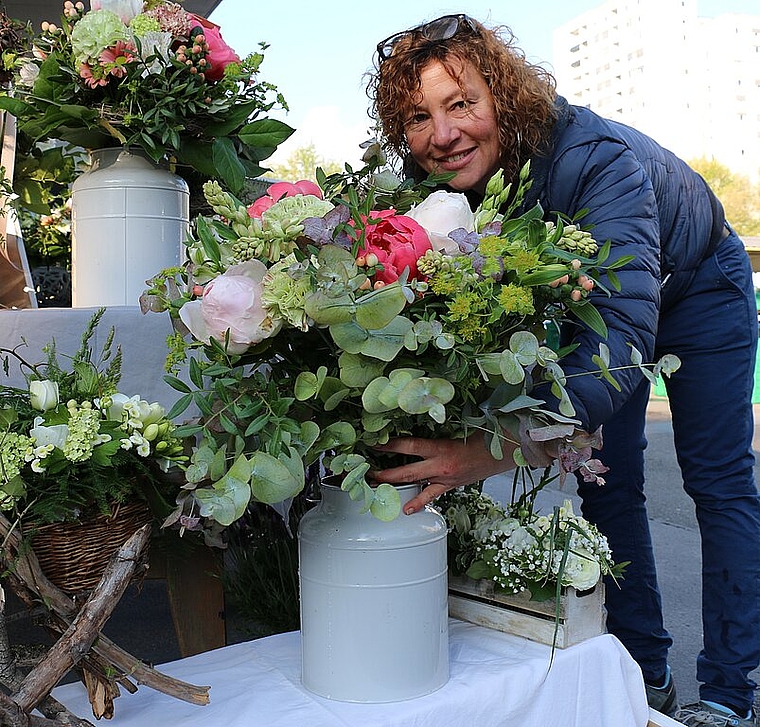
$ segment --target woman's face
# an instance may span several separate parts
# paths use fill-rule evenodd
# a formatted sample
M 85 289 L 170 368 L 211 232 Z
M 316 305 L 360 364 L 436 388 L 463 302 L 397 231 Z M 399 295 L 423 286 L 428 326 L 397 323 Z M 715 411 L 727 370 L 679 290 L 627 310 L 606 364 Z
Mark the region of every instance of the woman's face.
M 483 193 L 488 180 L 500 168 L 500 152 L 495 108 L 492 95 L 483 76 L 469 62 L 455 61 L 453 67 L 461 82 L 457 82 L 440 62 L 434 60 L 422 72 L 420 78 L 420 90 L 413 100 L 414 105 L 405 124 L 405 134 L 413 159 L 428 173 L 455 172 L 456 176 L 448 183 L 452 188 L 462 191 L 472 188 Z

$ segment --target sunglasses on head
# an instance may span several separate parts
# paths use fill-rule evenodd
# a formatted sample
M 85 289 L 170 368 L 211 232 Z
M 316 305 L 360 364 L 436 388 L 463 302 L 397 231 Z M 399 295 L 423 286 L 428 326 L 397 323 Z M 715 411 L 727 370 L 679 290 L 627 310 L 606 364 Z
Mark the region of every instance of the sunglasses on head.
M 450 40 L 461 31 L 468 31 L 474 34 L 478 34 L 478 30 L 474 20 L 465 14 L 457 14 L 455 15 L 446 15 L 413 28 L 394 34 L 377 44 L 377 51 L 380 62 L 387 60 L 392 56 L 395 46 L 403 39 L 413 34 L 418 34 L 427 41 L 434 42 Z

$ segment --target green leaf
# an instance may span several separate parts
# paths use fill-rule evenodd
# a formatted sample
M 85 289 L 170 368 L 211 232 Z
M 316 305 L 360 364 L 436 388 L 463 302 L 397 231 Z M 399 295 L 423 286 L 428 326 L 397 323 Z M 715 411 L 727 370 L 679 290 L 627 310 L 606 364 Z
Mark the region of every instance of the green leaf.
M 586 299 L 580 302 L 568 301 L 569 309 L 585 324 L 593 331 L 603 338 L 607 338 L 608 334 L 607 326 L 599 313 L 593 305 Z
M 420 377 L 409 382 L 398 395 L 398 405 L 404 411 L 411 414 L 428 414 L 436 421 L 442 424 L 445 420 L 445 404 L 452 400 L 455 394 L 454 386 L 447 380 L 440 378 Z
M 0 96 L 0 109 L 7 111 L 18 118 L 22 119 L 35 113 L 34 107 L 18 99 L 7 96 Z
M 340 370 L 340 379 L 346 386 L 354 388 L 363 388 L 367 386 L 370 381 L 383 374 L 386 364 L 375 359 L 371 359 L 365 356 L 343 352 L 338 359 Z
M 229 190 L 236 194 L 242 189 L 245 179 L 245 170 L 239 159 L 232 140 L 228 138 L 216 138 L 212 144 L 212 156 L 213 164 L 216 170 L 215 176 L 221 179 Z
M 406 306 L 406 298 L 402 287 L 397 282 L 380 288 L 360 297 L 356 302 L 356 320 L 359 325 L 367 329 L 374 330 L 382 329 L 389 325 L 397 315 L 401 313 Z
M 269 504 L 275 504 L 295 495 L 302 489 L 302 484 L 286 465 L 277 458 L 265 452 L 258 451 L 251 457 L 251 486 L 252 494 L 258 501 Z
M 241 141 L 245 144 L 251 147 L 276 147 L 283 142 L 293 134 L 295 130 L 283 122 L 273 119 L 264 119 L 254 121 L 244 126 L 238 134 Z
M 383 522 L 389 522 L 397 518 L 401 511 L 401 505 L 399 493 L 396 488 L 388 484 L 381 484 L 373 490 L 374 496 L 369 507 L 371 514 L 379 520 Z
M 329 293 L 323 290 L 319 290 L 307 296 L 304 302 L 304 309 L 307 315 L 320 325 L 326 325 L 330 326 L 352 322 L 356 308 L 353 296 L 348 291 L 338 295 Z

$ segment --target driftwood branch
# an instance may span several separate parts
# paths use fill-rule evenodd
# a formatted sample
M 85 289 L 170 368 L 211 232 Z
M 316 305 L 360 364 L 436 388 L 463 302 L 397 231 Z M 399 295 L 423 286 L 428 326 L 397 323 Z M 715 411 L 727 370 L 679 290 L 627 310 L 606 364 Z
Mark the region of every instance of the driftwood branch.
M 150 525 L 145 525 L 128 539 L 109 563 L 99 583 L 69 627 L 26 678 L 12 698 L 27 713 L 70 671 L 74 665 L 79 663 L 86 655 L 126 589 L 137 565 L 140 556 L 147 544 L 150 536 Z
M 33 607 L 41 601 L 47 606 L 51 615 L 51 624 L 57 633 L 71 636 L 60 649 L 56 643 L 52 662 L 46 661 L 43 670 L 57 675 L 62 664 L 81 660 L 84 669 L 96 675 L 112 670 L 117 673 L 107 679 L 118 694 L 114 680 L 118 680 L 131 693 L 137 688 L 126 678 L 168 695 L 196 705 L 208 704 L 210 687 L 192 685 L 163 674 L 145 664 L 98 632 L 123 592 L 110 592 L 113 604 L 94 632 L 94 638 L 90 640 L 90 630 L 77 615 L 80 608 L 75 601 L 46 578 L 33 551 L 25 546 L 10 522 L 0 513 L 0 537 L 3 541 L 0 556 L 8 573 L 7 578 L 16 593 L 27 607 Z M 50 697 L 44 697 L 40 703 L 32 705 L 48 716 L 57 716 L 57 725 L 67 724 L 84 726 L 91 724 L 72 715 L 65 716 L 66 709 Z M 39 672 L 31 682 L 26 681 L 20 696 L 26 704 L 43 690 L 38 680 Z M 76 645 L 76 638 L 84 635 L 90 642 L 85 649 Z M 20 690 L 17 673 L 15 682 L 5 684 L 12 691 Z M 91 608 L 88 619 L 95 619 Z M 79 721 L 64 722 L 68 718 Z

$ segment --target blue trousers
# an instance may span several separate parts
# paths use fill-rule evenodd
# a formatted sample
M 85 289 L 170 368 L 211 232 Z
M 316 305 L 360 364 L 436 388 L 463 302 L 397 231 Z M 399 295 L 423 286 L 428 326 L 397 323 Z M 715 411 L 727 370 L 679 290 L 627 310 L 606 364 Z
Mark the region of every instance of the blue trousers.
M 701 698 L 749 710 L 756 684 L 747 676 L 760 662 L 760 500 L 754 478 L 752 390 L 758 334 L 757 315 L 750 262 L 739 238 L 733 233 L 700 266 L 690 287 L 675 305 L 660 315 L 656 356 L 671 352 L 681 359 L 681 368 L 666 382 L 678 460 L 686 492 L 693 499 L 701 537 L 703 645 L 696 664 Z M 578 482 L 584 516 L 597 524 L 608 539 L 616 562 L 631 561 L 622 581 L 607 584 L 608 629 L 623 642 L 640 666 L 646 680 L 663 675 L 672 639 L 665 629 L 645 503 L 644 480 L 645 421 L 650 385 L 645 380 L 626 404 L 603 428 L 604 446 L 598 457 L 609 467 L 605 487 Z

